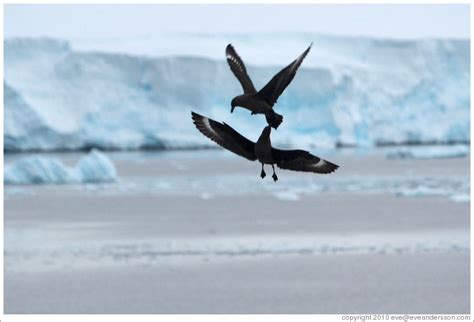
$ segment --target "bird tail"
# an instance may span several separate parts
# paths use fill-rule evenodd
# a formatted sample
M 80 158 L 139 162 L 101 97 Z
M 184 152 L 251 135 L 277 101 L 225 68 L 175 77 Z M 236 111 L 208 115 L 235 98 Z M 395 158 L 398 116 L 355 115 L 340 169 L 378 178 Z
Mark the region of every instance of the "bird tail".
M 275 129 L 277 129 L 279 125 L 283 122 L 283 116 L 273 111 L 273 109 L 266 113 L 265 112 L 266 119 L 268 124 Z

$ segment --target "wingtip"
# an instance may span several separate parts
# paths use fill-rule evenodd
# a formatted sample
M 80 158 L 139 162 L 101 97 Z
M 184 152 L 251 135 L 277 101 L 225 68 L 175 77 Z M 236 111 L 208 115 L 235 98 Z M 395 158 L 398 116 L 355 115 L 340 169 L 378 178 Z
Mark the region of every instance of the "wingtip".
M 324 163 L 318 166 L 316 171 L 313 171 L 320 174 L 329 174 L 335 172 L 339 167 L 339 166 L 329 161 L 324 159 L 320 159 L 320 161 L 318 161 L 318 165 L 321 161 Z
M 193 122 L 195 123 L 199 120 L 203 118 L 203 116 L 193 111 L 191 111 L 191 114 Z
M 327 174 L 335 172 L 339 167 L 339 166 L 333 163 L 326 160 L 325 161 L 327 164 L 327 172 L 324 172 Z

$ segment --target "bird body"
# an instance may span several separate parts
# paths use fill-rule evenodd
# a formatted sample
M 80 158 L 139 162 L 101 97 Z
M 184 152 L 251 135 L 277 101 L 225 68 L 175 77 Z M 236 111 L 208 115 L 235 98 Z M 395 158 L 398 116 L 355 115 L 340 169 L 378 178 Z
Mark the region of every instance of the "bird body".
M 266 126 L 263 130 L 257 142 L 252 142 L 240 134 L 231 127 L 225 123 L 221 123 L 198 114 L 192 111 L 192 119 L 197 129 L 203 134 L 224 148 L 251 161 L 259 161 L 262 165 L 261 177 L 265 178 L 264 164 L 268 164 L 272 166 L 273 172 L 272 178 L 277 181 L 274 165 L 276 164 L 279 168 L 288 170 L 310 172 L 323 174 L 330 173 L 336 170 L 339 166 L 326 160 L 320 158 L 311 154 L 307 151 L 301 150 L 281 150 L 272 147 L 270 138 L 271 130 L 271 126 Z
M 233 112 L 236 106 L 240 106 L 249 110 L 254 114 L 265 114 L 268 125 L 276 129 L 283 122 L 283 116 L 273 111 L 273 107 L 279 97 L 293 79 L 299 67 L 311 48 L 312 44 L 294 61 L 274 76 L 261 90 L 257 92 L 246 70 L 244 63 L 231 44 L 226 47 L 226 57 L 231 70 L 239 81 L 245 94 L 236 96 L 231 102 L 231 112 Z
M 258 161 L 263 164 L 275 164 L 275 161 L 273 157 L 270 136 L 271 126 L 265 127 L 260 136 L 255 144 L 254 148 L 254 152 L 256 156 Z
M 267 112 L 272 109 L 272 105 L 265 101 L 260 99 L 254 94 L 244 94 L 235 96 L 231 103 L 231 112 L 233 112 L 236 106 L 240 106 L 249 110 L 254 114 L 263 114 Z

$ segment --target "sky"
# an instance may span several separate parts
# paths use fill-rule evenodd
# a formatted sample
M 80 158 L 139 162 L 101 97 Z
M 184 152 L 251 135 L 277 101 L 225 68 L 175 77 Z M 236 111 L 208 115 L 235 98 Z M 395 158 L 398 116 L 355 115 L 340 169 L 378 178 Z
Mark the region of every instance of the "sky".
M 7 4 L 4 8 L 4 37 L 26 36 L 30 37 L 41 36 L 68 39 L 131 37 L 145 36 L 159 32 L 202 32 L 207 33 L 289 31 L 300 31 L 327 34 L 403 39 L 436 38 L 469 38 L 469 4 L 445 5 L 382 5 L 364 4 L 326 5 L 322 4 L 306 5 L 161 5 L 61 5 Z

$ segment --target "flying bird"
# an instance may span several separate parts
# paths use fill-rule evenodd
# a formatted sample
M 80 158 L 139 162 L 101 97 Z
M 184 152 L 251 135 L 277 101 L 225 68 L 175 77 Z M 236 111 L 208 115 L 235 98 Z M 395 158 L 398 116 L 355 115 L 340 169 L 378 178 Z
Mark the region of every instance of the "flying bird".
M 312 43 L 300 56 L 274 76 L 261 90 L 257 92 L 248 74 L 244 63 L 231 44 L 226 47 L 226 58 L 231 70 L 239 81 L 243 89 L 244 93 L 233 98 L 231 102 L 231 114 L 237 106 L 243 107 L 251 111 L 251 114 L 264 114 L 268 124 L 276 130 L 283 120 L 283 116 L 273 111 L 273 107 L 279 97 L 290 83 L 293 79 L 299 67 L 311 48 Z
M 258 160 L 262 165 L 261 175 L 262 180 L 266 175 L 264 168 L 264 164 L 272 165 L 273 173 L 272 177 L 274 181 L 278 180 L 274 167 L 275 163 L 279 168 L 283 169 L 324 174 L 330 173 L 336 170 L 339 166 L 326 160 L 320 158 L 311 154 L 307 151 L 301 150 L 281 150 L 272 147 L 270 139 L 271 127 L 267 126 L 265 127 L 256 143 L 249 140 L 240 134 L 231 127 L 225 123 L 221 123 L 198 114 L 191 111 L 193 121 L 197 129 L 203 134 L 224 148 L 234 153 L 251 161 Z

